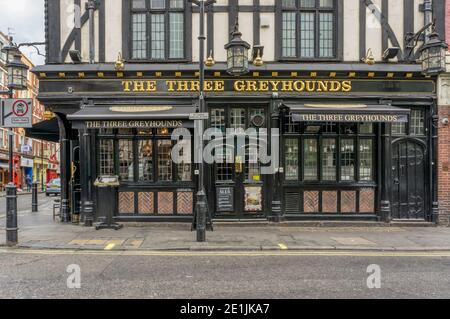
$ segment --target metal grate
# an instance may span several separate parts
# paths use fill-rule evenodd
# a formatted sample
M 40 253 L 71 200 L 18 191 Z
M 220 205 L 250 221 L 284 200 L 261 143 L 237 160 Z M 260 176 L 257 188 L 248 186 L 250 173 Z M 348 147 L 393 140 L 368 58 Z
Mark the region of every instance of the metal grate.
M 286 192 L 285 197 L 285 209 L 286 213 L 298 213 L 301 211 L 300 208 L 300 193 L 296 192 Z

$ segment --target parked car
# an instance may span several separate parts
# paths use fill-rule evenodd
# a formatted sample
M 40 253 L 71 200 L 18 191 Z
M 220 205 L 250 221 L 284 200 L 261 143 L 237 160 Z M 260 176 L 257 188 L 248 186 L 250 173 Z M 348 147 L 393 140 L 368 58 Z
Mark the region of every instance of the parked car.
M 55 195 L 60 195 L 61 191 L 61 181 L 58 177 L 57 179 L 52 179 L 46 186 L 46 196 Z

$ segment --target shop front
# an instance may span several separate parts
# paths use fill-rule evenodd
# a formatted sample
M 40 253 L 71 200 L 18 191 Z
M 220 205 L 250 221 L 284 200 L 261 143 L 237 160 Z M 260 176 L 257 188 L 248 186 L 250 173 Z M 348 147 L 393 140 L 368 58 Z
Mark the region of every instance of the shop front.
M 433 221 L 437 213 L 435 160 L 436 144 L 435 80 L 421 76 L 417 65 L 405 66 L 396 72 L 389 66 L 380 66 L 377 72 L 343 70 L 344 65 L 329 65 L 342 71 L 296 72 L 293 65 L 278 65 L 242 78 L 225 76 L 222 70 L 208 72 L 205 87 L 208 113 L 205 157 L 210 154 L 214 161 L 207 161 L 205 178 L 210 216 L 216 220 L 260 219 L 273 221 L 294 220 L 412 220 Z M 56 115 L 60 124 L 61 150 L 62 204 L 70 211 L 70 181 L 79 179 L 81 220 L 89 218 L 97 222 L 105 210 L 112 208 L 118 221 L 193 221 L 198 165 L 195 143 L 196 124 L 191 118 L 197 110 L 198 81 L 194 67 L 183 72 L 145 70 L 121 72 L 106 69 L 99 73 L 78 70 L 72 74 L 67 70 L 64 78 L 48 69 L 41 81 L 40 98 Z M 99 177 L 117 176 L 120 184 L 113 198 L 104 198 L 96 183 Z M 255 132 L 259 139 L 254 140 L 251 132 Z

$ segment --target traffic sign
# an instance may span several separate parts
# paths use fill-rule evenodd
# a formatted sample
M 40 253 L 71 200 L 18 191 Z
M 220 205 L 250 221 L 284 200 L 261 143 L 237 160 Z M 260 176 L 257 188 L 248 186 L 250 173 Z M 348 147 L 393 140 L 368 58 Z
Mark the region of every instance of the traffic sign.
M 209 118 L 209 114 L 207 113 L 191 113 L 189 117 L 190 120 L 208 120 Z
M 1 116 L 2 120 L 2 126 L 6 128 L 32 128 L 32 99 L 3 99 L 2 102 Z

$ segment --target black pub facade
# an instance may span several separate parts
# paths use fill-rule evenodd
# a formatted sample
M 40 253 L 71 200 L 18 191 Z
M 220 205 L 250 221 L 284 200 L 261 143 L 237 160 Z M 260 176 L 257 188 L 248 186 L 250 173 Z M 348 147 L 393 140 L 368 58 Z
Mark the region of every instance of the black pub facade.
M 238 149 L 238 137 L 228 139 L 224 145 L 213 151 L 217 162 L 206 165 L 205 180 L 210 216 L 217 220 L 263 219 L 277 222 L 287 220 L 371 220 L 376 221 L 409 220 L 434 221 L 438 213 L 436 167 L 437 131 L 436 78 L 422 76 L 421 66 L 413 61 L 415 53 L 404 46 L 402 33 L 396 34 L 404 26 L 414 31 L 414 23 L 405 18 L 400 29 L 385 4 L 378 6 L 371 1 L 332 1 L 220 1 L 206 12 L 208 63 L 204 88 L 208 113 L 207 127 L 218 131 L 239 133 L 248 129 L 268 132 L 268 150 L 273 161 L 262 164 L 246 142 L 243 150 Z M 198 62 L 198 9 L 185 1 L 92 1 L 81 12 L 81 28 L 65 29 L 61 6 L 69 1 L 46 1 L 48 55 L 47 64 L 33 70 L 40 78 L 40 99 L 55 116 L 48 125 L 58 125 L 61 144 L 62 219 L 85 222 L 100 221 L 111 210 L 117 221 L 192 221 L 197 189 L 198 167 L 194 162 L 196 125 L 191 114 L 198 112 L 199 71 Z M 227 31 L 235 26 L 236 16 L 241 21 L 240 30 L 258 50 L 249 55 L 249 70 L 239 77 L 228 74 L 224 46 L 229 40 Z M 101 184 L 114 176 L 118 178 L 115 192 L 105 192 Z M 392 59 L 383 59 L 382 53 L 396 42 L 399 49 Z M 423 18 L 423 12 L 406 4 L 396 9 L 413 12 L 416 19 Z M 172 149 L 183 145 L 183 161 L 173 162 Z M 190 138 L 175 141 L 173 135 L 179 128 L 191 134 Z M 346 6 L 355 6 L 358 16 L 351 18 L 351 11 Z M 365 10 L 372 5 L 380 15 Z M 91 23 L 93 32 L 82 32 Z M 359 23 L 359 29 L 350 23 L 349 19 Z M 229 26 L 223 31 L 223 21 Z

